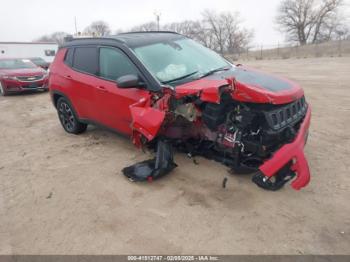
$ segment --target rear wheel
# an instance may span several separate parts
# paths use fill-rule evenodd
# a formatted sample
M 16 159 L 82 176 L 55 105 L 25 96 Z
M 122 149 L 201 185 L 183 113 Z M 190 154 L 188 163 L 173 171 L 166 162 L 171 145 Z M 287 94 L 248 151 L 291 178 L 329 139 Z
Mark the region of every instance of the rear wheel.
M 0 80 L 0 96 L 5 96 L 6 94 L 6 93 L 2 84 Z
M 71 104 L 64 98 L 62 97 L 58 99 L 57 104 L 57 108 L 59 119 L 62 125 L 66 132 L 74 134 L 78 134 L 82 133 L 86 130 L 87 126 L 87 124 L 81 123 L 78 119 Z

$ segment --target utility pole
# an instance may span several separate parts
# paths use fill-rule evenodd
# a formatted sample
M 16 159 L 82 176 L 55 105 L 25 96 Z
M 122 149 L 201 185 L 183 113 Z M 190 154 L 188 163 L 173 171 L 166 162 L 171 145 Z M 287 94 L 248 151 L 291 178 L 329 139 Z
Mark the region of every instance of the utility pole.
M 160 19 L 161 13 L 158 11 L 154 11 L 154 14 L 156 18 L 157 24 L 157 31 L 160 31 Z
M 75 29 L 75 34 L 77 35 L 78 34 L 77 25 L 77 20 L 75 15 L 74 19 Z

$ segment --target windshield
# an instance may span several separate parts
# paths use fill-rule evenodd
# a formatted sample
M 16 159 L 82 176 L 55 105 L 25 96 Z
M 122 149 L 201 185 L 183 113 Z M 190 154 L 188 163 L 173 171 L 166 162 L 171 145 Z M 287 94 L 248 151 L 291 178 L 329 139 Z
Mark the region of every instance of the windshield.
M 28 59 L 35 63 L 42 63 L 40 64 L 46 63 L 44 59 L 40 58 L 32 58 Z
M 36 67 L 30 60 L 26 59 L 3 59 L 5 60 L 0 60 L 0 69 L 23 69 L 32 68 L 36 68 Z
M 218 68 L 232 67 L 229 63 L 215 52 L 187 38 L 177 40 L 159 43 L 133 48 L 136 55 L 143 63 L 150 72 L 162 83 L 168 83 L 183 80 L 192 80 L 202 76 L 213 70 L 220 69 Z

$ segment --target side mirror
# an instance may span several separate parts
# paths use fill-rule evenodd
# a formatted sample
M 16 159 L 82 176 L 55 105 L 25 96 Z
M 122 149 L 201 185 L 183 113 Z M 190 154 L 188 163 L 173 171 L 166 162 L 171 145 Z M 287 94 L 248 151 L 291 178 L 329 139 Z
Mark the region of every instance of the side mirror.
M 117 79 L 116 82 L 117 86 L 120 88 L 129 88 L 144 87 L 145 85 L 140 79 L 137 75 L 130 74 L 128 75 L 122 76 Z

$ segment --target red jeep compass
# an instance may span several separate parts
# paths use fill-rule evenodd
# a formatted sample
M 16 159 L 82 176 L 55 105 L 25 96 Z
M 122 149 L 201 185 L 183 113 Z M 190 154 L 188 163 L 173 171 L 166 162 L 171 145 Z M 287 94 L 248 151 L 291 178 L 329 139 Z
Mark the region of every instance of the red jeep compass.
M 37 66 L 27 59 L 13 59 L 7 58 L 5 59 L 0 59 L 0 95 L 6 95 L 10 93 L 14 93 L 27 91 L 40 90 L 46 90 L 48 89 L 47 85 L 48 75 L 46 71 L 41 68 Z
M 297 190 L 307 185 L 310 179 L 309 168 L 303 150 L 307 138 L 311 112 L 305 100 L 303 91 L 298 84 L 283 78 L 267 74 L 251 68 L 233 65 L 217 54 L 183 35 L 170 32 L 139 32 L 121 34 L 107 38 L 73 39 L 65 43 L 59 50 L 50 70 L 49 87 L 54 105 L 57 109 L 61 124 L 68 133 L 78 134 L 86 130 L 87 124 L 96 123 L 106 126 L 131 137 L 134 144 L 139 147 L 147 147 L 155 151 L 155 158 L 126 167 L 121 171 L 132 181 L 150 181 L 166 174 L 176 167 L 173 158 L 173 150 L 187 153 L 189 157 L 201 156 L 218 161 L 229 167 L 233 173 L 254 173 L 252 180 L 260 187 L 270 190 L 276 190 L 292 179 L 292 187 Z

